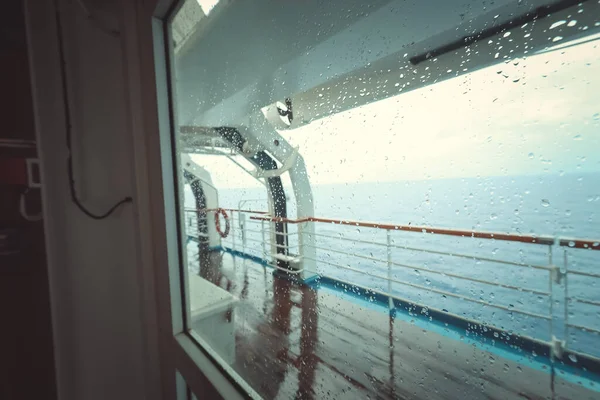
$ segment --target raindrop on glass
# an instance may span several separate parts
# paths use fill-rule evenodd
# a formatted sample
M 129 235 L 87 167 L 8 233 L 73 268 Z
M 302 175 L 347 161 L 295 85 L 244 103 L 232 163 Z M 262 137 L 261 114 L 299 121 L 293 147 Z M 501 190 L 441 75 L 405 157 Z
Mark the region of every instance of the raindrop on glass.
M 577 357 L 573 354 L 569 354 L 569 356 L 568 356 L 571 361 L 575 363 L 577 363 L 578 362 Z

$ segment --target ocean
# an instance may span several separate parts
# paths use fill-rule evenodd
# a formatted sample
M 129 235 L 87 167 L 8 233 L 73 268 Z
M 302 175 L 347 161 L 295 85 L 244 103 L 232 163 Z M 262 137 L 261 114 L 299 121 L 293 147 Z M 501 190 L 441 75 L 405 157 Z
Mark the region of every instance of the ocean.
M 392 231 L 391 238 L 394 247 L 390 255 L 395 264 L 392 269 L 392 293 L 398 297 L 472 319 L 516 333 L 548 341 L 554 336 L 567 341 L 568 348 L 600 356 L 600 335 L 584 328 L 600 331 L 600 307 L 591 303 L 600 303 L 600 279 L 572 272 L 600 274 L 600 252 L 585 249 L 557 248 L 551 250 L 550 246 L 410 232 Z M 594 239 L 600 240 L 600 172 L 543 176 L 490 177 L 312 186 L 316 217 L 406 225 Z M 317 269 L 319 273 L 381 291 L 388 291 L 387 275 L 388 271 L 386 247 L 374 243 L 386 244 L 386 232 L 379 229 L 316 223 Z M 266 193 L 263 188 L 219 189 L 220 207 L 237 209 L 241 200 L 252 200 L 245 203 L 243 209 L 267 210 Z M 570 274 L 550 286 L 550 273 L 544 268 L 552 263 Z M 292 189 L 287 187 L 288 214 L 291 219 L 296 216 Z M 248 242 L 246 251 L 259 256 L 262 252 L 258 242 Z M 186 205 L 193 206 L 190 191 L 186 191 Z M 239 246 L 241 237 L 238 229 L 236 240 Z M 232 238 L 228 238 L 223 245 L 230 245 Z M 350 267 L 363 273 L 338 267 Z

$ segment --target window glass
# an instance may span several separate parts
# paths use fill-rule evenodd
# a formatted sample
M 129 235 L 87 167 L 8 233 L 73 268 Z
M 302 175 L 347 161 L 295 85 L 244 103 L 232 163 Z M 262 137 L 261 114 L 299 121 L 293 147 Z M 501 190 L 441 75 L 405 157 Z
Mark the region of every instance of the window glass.
M 188 329 L 224 370 L 256 396 L 267 398 L 592 398 L 600 396 L 600 229 L 600 22 L 599 2 L 501 1 L 491 5 L 474 1 L 440 2 L 434 14 L 430 5 L 400 1 L 258 2 L 188 0 L 177 10 L 170 22 L 174 124 L 180 182 Z

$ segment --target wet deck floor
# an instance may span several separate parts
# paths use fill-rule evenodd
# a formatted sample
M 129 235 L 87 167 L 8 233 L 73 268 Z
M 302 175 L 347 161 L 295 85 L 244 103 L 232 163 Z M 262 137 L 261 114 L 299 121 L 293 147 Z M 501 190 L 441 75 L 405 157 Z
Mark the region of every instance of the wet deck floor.
M 432 399 L 600 399 L 600 393 L 585 387 L 572 378 L 563 379 L 561 370 L 557 372 L 553 390 L 548 366 L 537 366 L 515 355 L 504 357 L 460 338 L 445 334 L 442 326 L 435 332 L 422 327 L 408 316 L 391 318 L 384 308 L 344 297 L 332 289 L 313 289 L 273 275 L 273 270 L 226 253 L 222 257 L 214 255 L 208 278 L 240 299 L 235 309 L 236 360 L 232 367 L 263 397 L 285 399 L 291 398 Z

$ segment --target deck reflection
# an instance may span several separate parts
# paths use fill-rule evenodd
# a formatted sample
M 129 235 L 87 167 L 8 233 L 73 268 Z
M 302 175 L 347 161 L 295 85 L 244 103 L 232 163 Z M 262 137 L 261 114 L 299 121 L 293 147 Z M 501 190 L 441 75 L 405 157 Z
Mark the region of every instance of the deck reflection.
M 240 375 L 265 398 L 280 398 L 315 399 L 319 398 L 424 399 L 486 398 L 501 399 L 599 399 L 600 394 L 570 380 L 562 379 L 559 371 L 552 393 L 550 374 L 542 368 L 536 368 L 515 356 L 504 358 L 461 340 L 452 339 L 442 332 L 426 331 L 408 318 L 392 318 L 381 308 L 341 297 L 334 291 L 298 285 L 249 260 L 234 257 L 229 254 L 212 253 L 202 264 L 200 275 L 237 296 L 240 300 L 235 309 L 236 360 L 233 366 Z

